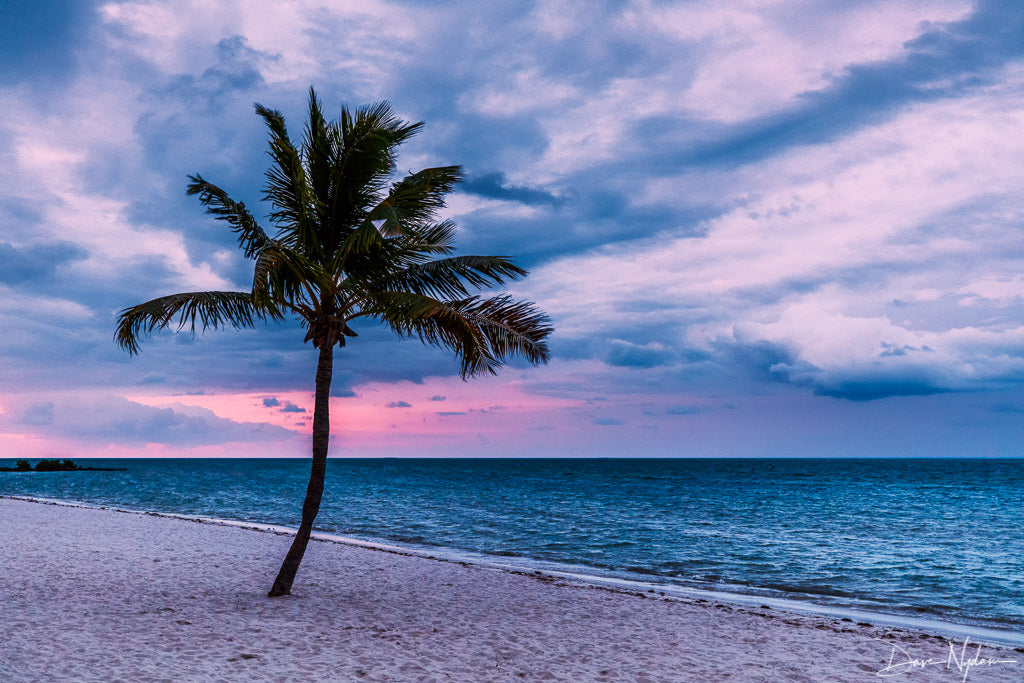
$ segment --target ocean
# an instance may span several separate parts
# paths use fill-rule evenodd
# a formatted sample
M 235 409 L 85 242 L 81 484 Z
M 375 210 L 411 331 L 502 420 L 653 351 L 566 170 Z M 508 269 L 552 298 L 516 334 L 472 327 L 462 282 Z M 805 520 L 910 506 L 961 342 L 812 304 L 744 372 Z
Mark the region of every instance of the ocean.
M 1003 631 L 1024 645 L 1024 460 L 935 459 L 336 459 L 329 460 L 326 490 L 316 529 L 330 534 L 469 560 L 561 572 L 664 591 L 724 594 L 744 599 L 802 606 L 811 611 L 896 618 L 899 623 L 926 625 L 936 622 Z M 127 468 L 118 472 L 0 473 L 0 494 L 272 525 L 297 526 L 308 474 L 308 459 L 76 459 L 83 466 Z

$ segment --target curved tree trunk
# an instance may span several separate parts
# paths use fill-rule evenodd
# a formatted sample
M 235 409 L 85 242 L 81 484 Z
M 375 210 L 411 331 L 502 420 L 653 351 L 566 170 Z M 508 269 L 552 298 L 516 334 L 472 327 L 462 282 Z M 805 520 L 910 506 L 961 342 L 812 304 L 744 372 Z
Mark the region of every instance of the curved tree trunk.
M 318 513 L 323 493 L 330 433 L 329 414 L 329 397 L 333 366 L 333 345 L 326 344 L 320 347 L 315 386 L 315 402 L 312 433 L 312 463 L 310 477 L 303 506 L 301 524 L 268 596 L 273 597 L 289 594 L 296 574 L 309 541 L 313 523 Z

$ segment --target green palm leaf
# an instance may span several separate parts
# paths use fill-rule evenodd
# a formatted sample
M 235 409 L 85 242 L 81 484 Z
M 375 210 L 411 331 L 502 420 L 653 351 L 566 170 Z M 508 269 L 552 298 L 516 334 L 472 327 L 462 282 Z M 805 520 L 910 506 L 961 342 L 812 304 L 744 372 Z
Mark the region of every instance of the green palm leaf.
M 187 187 L 187 195 L 198 195 L 200 202 L 207 207 L 207 213 L 214 215 L 217 219 L 227 221 L 238 237 L 239 245 L 247 258 L 251 258 L 271 240 L 248 211 L 243 203 L 232 200 L 224 190 L 210 183 L 197 174 L 188 176 L 190 181 Z
M 457 228 L 454 222 L 450 220 L 445 220 L 438 223 L 429 223 L 419 226 L 407 236 L 407 247 L 425 255 L 437 254 L 442 255 L 449 255 L 454 249 L 455 239 Z
M 140 338 L 172 324 L 177 316 L 177 330 L 188 327 L 194 332 L 198 323 L 202 330 L 227 326 L 238 328 L 252 328 L 257 320 L 282 319 L 281 315 L 273 308 L 263 308 L 253 304 L 251 293 L 239 292 L 207 291 L 175 294 L 158 298 L 121 310 L 117 320 L 115 338 L 120 347 L 132 354 L 138 353 Z
M 381 284 L 381 288 L 393 291 L 406 291 L 449 299 L 466 297 L 471 289 L 478 290 L 502 285 L 506 282 L 524 277 L 527 273 L 505 257 L 467 255 L 428 261 L 414 264 L 388 276 Z
M 384 220 L 380 231 L 387 236 L 396 236 L 408 231 L 408 226 L 416 226 L 431 221 L 437 211 L 445 206 L 445 198 L 463 178 L 461 166 L 448 166 L 446 167 L 428 168 L 408 176 L 393 185 L 386 198 L 375 206 L 369 213 L 370 220 Z
M 289 138 L 283 116 L 279 112 L 256 104 L 256 111 L 264 120 L 271 134 L 269 155 L 274 162 L 266 172 L 267 181 L 264 192 L 264 199 L 270 202 L 275 209 L 270 215 L 272 221 L 279 226 L 282 234 L 278 236 L 289 246 L 311 253 L 317 252 L 319 247 L 313 222 L 310 218 L 313 196 L 308 185 L 302 157 Z
M 516 302 L 504 295 L 485 299 L 476 296 L 454 301 L 443 301 L 429 296 L 405 292 L 390 292 L 377 295 L 364 305 L 363 313 L 381 320 L 400 336 L 419 338 L 423 343 L 450 348 L 461 361 L 460 373 L 464 378 L 486 372 L 493 375 L 510 355 L 521 355 L 533 364 L 546 363 L 550 355 L 545 338 L 553 331 L 546 315 L 529 302 Z

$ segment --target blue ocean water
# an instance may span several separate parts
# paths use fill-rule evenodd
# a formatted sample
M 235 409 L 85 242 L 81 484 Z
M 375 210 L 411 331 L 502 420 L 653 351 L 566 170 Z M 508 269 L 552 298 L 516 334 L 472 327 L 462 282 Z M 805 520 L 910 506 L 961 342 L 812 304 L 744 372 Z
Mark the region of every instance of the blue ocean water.
M 1024 632 L 1024 460 L 919 459 L 332 459 L 317 529 L 356 539 L 489 557 L 510 564 L 779 599 Z M 0 473 L 0 495 L 42 497 L 127 508 L 297 527 L 310 464 L 305 459 L 129 459 L 79 461 L 83 466 L 128 468 L 121 472 Z

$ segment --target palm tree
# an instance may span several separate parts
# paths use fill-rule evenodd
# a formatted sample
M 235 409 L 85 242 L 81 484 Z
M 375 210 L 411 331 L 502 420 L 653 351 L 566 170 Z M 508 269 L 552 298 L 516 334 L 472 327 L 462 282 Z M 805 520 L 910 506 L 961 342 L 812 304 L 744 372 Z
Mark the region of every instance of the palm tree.
M 396 164 L 396 147 L 418 132 L 424 124 L 399 120 L 386 101 L 342 112 L 339 120 L 327 122 L 313 88 L 309 94 L 309 119 L 300 148 L 290 141 L 282 114 L 258 104 L 254 107 L 269 129 L 270 164 L 263 195 L 273 208 L 268 217 L 277 229 L 273 238 L 261 228 L 245 206 L 199 175 L 191 176 L 187 194 L 196 195 L 214 217 L 228 223 L 246 257 L 255 260 L 251 291 L 239 292 L 209 291 L 168 295 L 120 311 L 114 339 L 131 354 L 139 353 L 139 339 L 176 322 L 178 328 L 251 328 L 258 322 L 297 318 L 318 353 L 312 438 L 312 465 L 299 529 L 269 593 L 271 597 L 289 594 L 322 500 L 330 432 L 328 409 L 334 348 L 357 336 L 350 323 L 359 318 L 375 319 L 401 336 L 452 350 L 461 362 L 461 377 L 496 372 L 510 356 L 519 356 L 536 365 L 549 360 L 546 339 L 552 330 L 546 315 L 531 303 L 516 301 L 506 294 L 483 297 L 471 291 L 500 285 L 527 275 L 507 258 L 494 256 L 452 256 L 455 224 L 435 217 L 463 173 L 458 166 L 428 168 L 391 183 Z

